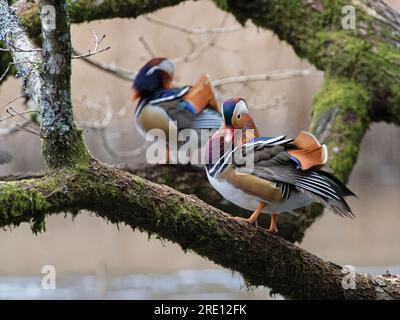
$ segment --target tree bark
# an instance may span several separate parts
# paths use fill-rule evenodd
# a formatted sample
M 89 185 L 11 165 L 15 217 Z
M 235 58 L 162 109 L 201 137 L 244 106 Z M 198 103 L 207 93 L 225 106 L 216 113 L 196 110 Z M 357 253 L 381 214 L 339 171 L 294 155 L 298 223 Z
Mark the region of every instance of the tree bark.
M 87 169 L 66 169 L 55 175 L 39 179 L 0 183 L 0 226 L 16 226 L 23 222 L 30 222 L 36 233 L 43 228 L 45 215 L 67 211 L 77 215 L 79 210 L 84 209 L 94 212 L 113 223 L 122 223 L 179 244 L 183 250 L 190 250 L 224 267 L 241 273 L 250 286 L 269 286 L 272 291 L 294 299 L 400 299 L 400 278 L 391 275 L 375 276 L 355 274 L 356 289 L 343 290 L 342 283 L 344 276 L 341 266 L 325 261 L 277 236 L 269 234 L 264 229 L 233 220 L 230 216 L 194 197 L 180 193 L 168 187 L 159 185 L 117 169 L 111 169 L 93 160 Z
M 44 66 L 39 76 L 37 63 L 29 64 L 30 70 L 18 65 L 27 81 L 27 92 L 42 104 L 44 120 L 42 125 L 43 153 L 51 170 L 42 178 L 0 182 L 0 227 L 17 226 L 25 221 L 31 223 L 34 232 L 43 231 L 46 215 L 67 211 L 76 214 L 83 209 L 92 211 L 114 223 L 123 223 L 177 243 L 185 250 L 191 250 L 225 267 L 241 273 L 249 285 L 270 287 L 272 291 L 293 299 L 400 299 L 400 278 L 389 274 L 381 276 L 354 274 L 356 289 L 344 289 L 342 267 L 330 262 L 324 261 L 312 254 L 260 228 L 231 219 L 228 215 L 192 196 L 182 194 L 168 187 L 159 185 L 117 169 L 110 168 L 90 157 L 73 123 L 69 86 L 70 66 L 55 75 L 51 74 L 52 62 L 60 53 L 68 61 L 70 54 L 69 27 L 64 0 L 42 0 L 39 5 L 59 5 L 56 11 L 65 18 L 57 20 L 61 33 L 56 37 L 50 37 L 43 28 L 44 42 L 43 55 L 47 61 L 41 61 L 40 57 L 34 56 Z M 345 73 L 330 72 L 323 89 L 314 102 L 313 120 L 311 126 L 316 134 L 324 137 L 335 156 L 336 147 L 345 154 L 342 159 L 338 156 L 337 165 L 342 178 L 348 176 L 357 156 L 357 150 L 349 148 L 349 138 L 358 145 L 370 121 L 376 92 L 363 81 L 356 83 L 352 77 L 345 74 L 352 69 L 348 66 L 344 66 Z M 310 15 L 331 8 L 327 1 L 322 8 L 319 2 L 314 1 L 310 9 L 298 6 L 300 1 L 241 2 L 217 1 L 236 14 L 242 11 L 241 20 L 250 13 L 254 22 L 262 26 L 270 26 L 264 19 L 271 18 L 271 12 L 279 15 L 282 6 L 289 10 L 286 15 L 310 27 L 309 22 L 303 20 L 305 12 Z M 25 50 L 29 50 L 32 46 L 5 0 L 0 0 L 0 27 L 4 36 L 7 32 L 6 46 L 11 47 L 8 37 L 19 41 Z M 302 41 L 309 42 L 309 33 L 302 35 L 290 26 L 283 34 L 275 24 L 279 35 L 298 45 L 297 52 L 306 54 L 313 53 L 298 43 Z M 324 16 L 311 16 L 311 20 L 319 26 L 326 27 L 323 23 L 338 15 L 328 10 Z M 322 59 L 313 61 L 318 64 L 326 58 L 328 52 L 321 52 Z M 339 45 L 340 41 L 328 33 L 329 39 Z M 253 3 L 264 6 L 249 11 Z M 391 104 L 396 101 L 396 97 L 391 96 L 386 101 Z M 37 85 L 39 94 L 31 90 L 32 84 Z M 366 58 L 377 52 L 364 53 Z M 377 64 L 382 68 L 386 70 L 386 64 Z M 389 41 L 395 41 L 395 37 L 388 36 Z M 386 89 L 388 93 L 393 93 L 391 87 Z M 350 162 L 342 167 L 341 161 Z M 381 28 L 388 28 L 386 22 Z M 58 142 L 66 148 L 59 148 Z M 361 65 L 361 74 L 365 71 Z
M 42 154 L 49 169 L 55 169 L 66 167 L 84 165 L 88 161 L 89 157 L 88 153 L 84 145 L 83 140 L 74 123 L 72 110 L 70 89 L 71 66 L 71 47 L 69 17 L 66 2 L 62 0 L 40 0 L 40 10 L 42 18 L 42 35 L 43 61 L 40 75 L 42 82 L 40 94 L 42 150 Z

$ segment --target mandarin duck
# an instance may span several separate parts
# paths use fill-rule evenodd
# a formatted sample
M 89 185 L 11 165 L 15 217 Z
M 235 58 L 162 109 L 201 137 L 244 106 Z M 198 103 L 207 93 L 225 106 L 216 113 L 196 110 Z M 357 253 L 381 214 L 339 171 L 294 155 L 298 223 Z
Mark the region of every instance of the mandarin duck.
M 0 150 L 0 165 L 8 163 L 12 161 L 12 156 L 7 152 Z
M 215 129 L 219 128 L 222 122 L 222 117 L 218 109 L 218 104 L 213 92 L 212 86 L 207 75 L 203 75 L 194 86 L 185 86 L 178 88 L 171 87 L 174 74 L 174 66 L 172 62 L 165 58 L 153 58 L 142 67 L 135 78 L 132 88 L 133 90 L 132 101 L 138 100 L 135 112 L 136 125 L 140 133 L 145 137 L 148 132 L 153 129 L 161 129 L 165 134 L 167 146 L 167 163 L 169 160 L 169 145 L 176 142 L 168 140 L 172 129 L 174 133 L 178 133 L 184 129 Z
M 326 146 L 320 144 L 312 134 L 303 131 L 294 139 L 288 139 L 284 136 L 274 137 L 262 137 L 251 117 L 245 100 L 241 98 L 233 98 L 224 101 L 222 113 L 224 121 L 219 130 L 210 138 L 206 148 L 206 171 L 210 183 L 221 195 L 234 204 L 253 212 L 249 218 L 233 217 L 237 219 L 250 223 L 256 222 L 261 213 L 271 213 L 271 223 L 268 231 L 275 234 L 278 230 L 277 226 L 278 214 L 284 212 L 299 214 L 304 211 L 305 206 L 317 201 L 339 216 L 354 217 L 351 209 L 344 199 L 345 196 L 356 196 L 341 181 L 337 179 L 325 165 L 328 155 Z

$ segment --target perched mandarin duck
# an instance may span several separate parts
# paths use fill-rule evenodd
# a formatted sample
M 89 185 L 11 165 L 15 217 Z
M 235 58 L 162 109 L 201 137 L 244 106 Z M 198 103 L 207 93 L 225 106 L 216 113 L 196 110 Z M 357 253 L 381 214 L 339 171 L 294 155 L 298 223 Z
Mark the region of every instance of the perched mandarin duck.
M 336 214 L 346 217 L 354 217 L 353 213 L 344 199 L 345 196 L 356 196 L 346 186 L 330 173 L 325 165 L 328 155 L 325 145 L 321 145 L 313 135 L 303 131 L 294 139 L 287 139 L 283 136 L 273 138 L 260 136 L 257 128 L 251 117 L 245 100 L 241 98 L 233 98 L 223 102 L 223 114 L 224 122 L 219 130 L 210 138 L 206 149 L 207 153 L 206 171 L 210 183 L 220 194 L 233 203 L 243 208 L 253 211 L 249 218 L 234 217 L 250 223 L 256 222 L 261 213 L 272 213 L 271 222 L 268 232 L 274 233 L 278 231 L 277 226 L 278 214 L 284 212 L 301 213 L 306 206 L 313 202 L 319 202 Z M 235 160 L 238 154 L 245 160 L 251 160 L 246 163 Z M 238 130 L 240 135 L 235 134 Z
M 222 119 L 214 93 L 208 77 L 204 74 L 194 86 L 186 86 L 179 88 L 173 88 L 172 84 L 174 73 L 174 66 L 172 62 L 165 58 L 154 58 L 147 62 L 139 71 L 133 83 L 133 90 L 132 101 L 139 99 L 136 107 L 135 116 L 137 128 L 141 134 L 145 137 L 147 132 L 153 129 L 161 129 L 165 134 L 167 140 L 171 129 L 178 133 L 184 129 L 215 129 L 220 127 Z M 167 151 L 167 163 L 170 154 Z M 175 143 L 168 140 L 166 144 Z
M 8 163 L 12 161 L 12 156 L 8 153 L 4 151 L 0 150 L 0 165 Z

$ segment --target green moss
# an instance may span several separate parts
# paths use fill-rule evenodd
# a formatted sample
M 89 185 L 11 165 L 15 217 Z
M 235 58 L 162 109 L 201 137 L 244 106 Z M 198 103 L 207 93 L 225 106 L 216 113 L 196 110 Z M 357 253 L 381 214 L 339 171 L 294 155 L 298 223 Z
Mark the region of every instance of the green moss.
M 137 185 L 137 187 L 142 187 L 144 186 L 144 182 L 143 178 L 142 178 L 138 176 L 133 176 L 133 179 Z
M 348 79 L 353 80 L 362 85 L 372 94 L 377 97 L 381 97 L 386 96 L 386 102 L 392 105 L 396 105 L 400 104 L 399 89 L 400 72 L 396 66 L 400 66 L 400 54 L 399 50 L 394 48 L 390 45 L 381 43 L 375 45 L 364 39 L 353 36 L 345 35 L 341 32 L 320 32 L 315 35 L 317 40 L 313 47 L 309 46 L 311 60 L 320 68 L 333 75 L 339 75 Z M 321 47 L 326 48 L 321 51 Z
M 307 2 L 296 0 L 247 1 L 243 0 L 215 0 L 214 2 L 221 8 L 230 12 L 242 23 L 249 19 L 257 26 L 271 30 L 282 40 L 288 42 L 299 57 L 307 59 L 313 64 L 333 76 L 352 80 L 361 85 L 367 90 L 371 97 L 371 119 L 378 121 L 383 120 L 400 124 L 400 73 L 399 69 L 400 61 L 398 46 L 400 39 L 400 33 L 394 31 L 390 26 L 375 18 L 365 10 L 364 6 L 356 5 L 356 28 L 352 30 L 346 30 L 342 28 L 342 7 L 349 4 L 347 0 L 320 0 Z
M 48 137 L 42 140 L 42 153 L 47 165 L 50 170 L 58 170 L 61 168 L 69 167 L 79 169 L 79 168 L 88 169 L 90 157 L 83 140 L 82 133 L 74 128 L 67 138 L 68 142 L 61 143 L 56 134 L 54 138 Z
M 22 222 L 26 221 L 26 217 L 28 216 L 31 223 L 32 231 L 36 233 L 45 229 L 44 217 L 46 212 L 50 205 L 43 194 L 35 188 L 29 187 L 24 188 L 24 183 L 27 187 L 31 181 L 28 181 L 22 182 L 9 182 L 0 184 L 1 191 L 0 192 L 0 226 L 5 226 L 12 225 L 17 226 Z
M 312 118 L 310 127 L 313 132 L 318 132 L 320 126 L 324 127 L 330 123 L 329 134 L 324 141 L 327 145 L 330 157 L 328 163 L 332 168 L 337 176 L 343 181 L 347 181 L 349 175 L 356 161 L 362 139 L 368 127 L 369 120 L 368 115 L 371 101 L 369 93 L 363 86 L 359 85 L 352 81 L 334 78 L 328 76 L 321 90 L 314 100 L 313 107 Z M 332 121 L 328 121 L 329 116 L 332 116 Z
M 34 38 L 38 37 L 41 33 L 41 25 L 40 20 L 39 7 L 38 3 L 32 2 L 26 2 L 24 5 L 23 10 L 23 14 L 19 14 L 18 16 L 20 20 L 22 25 L 28 32 L 31 37 Z

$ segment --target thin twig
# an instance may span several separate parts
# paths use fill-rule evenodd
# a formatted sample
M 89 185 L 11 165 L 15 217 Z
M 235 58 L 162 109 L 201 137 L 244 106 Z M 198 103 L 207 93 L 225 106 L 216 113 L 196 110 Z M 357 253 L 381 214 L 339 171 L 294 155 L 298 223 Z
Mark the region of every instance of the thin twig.
M 14 51 L 15 52 L 29 52 L 44 51 L 42 50 L 44 49 L 40 48 L 24 49 L 18 48 L 9 43 L 8 46 L 12 48 L 12 50 L 8 48 L 4 48 L 0 47 L 0 51 L 3 52 L 10 52 Z
M 124 80 L 130 81 L 130 82 L 134 80 L 136 73 L 128 69 L 117 66 L 113 64 L 107 64 L 96 61 L 90 58 L 80 54 L 75 50 L 73 50 L 74 54 L 75 54 L 82 57 L 82 60 L 96 68 L 111 74 L 115 76 Z
M 25 97 L 25 94 L 23 94 L 21 95 L 16 97 L 11 100 L 4 105 L 0 107 L 0 111 L 1 110 L 17 100 L 23 97 Z
M 145 39 L 143 36 L 139 36 L 139 40 L 151 58 L 154 58 L 156 56 L 152 49 L 151 48 L 149 44 Z
M 105 48 L 101 49 L 99 49 L 99 47 L 102 41 L 105 39 L 106 35 L 104 35 L 99 39 L 98 35 L 97 34 L 93 28 L 91 28 L 92 33 L 93 33 L 95 44 L 93 50 L 88 49 L 88 53 L 79 55 L 72 55 L 72 57 L 70 58 L 75 59 L 86 58 L 100 53 L 111 49 L 111 47 L 109 46 Z
M 11 107 L 6 111 L 10 114 L 12 114 L 8 111 L 11 110 L 13 113 L 14 111 L 14 116 L 19 116 L 30 123 L 35 129 L 40 130 L 40 128 L 38 124 L 33 121 L 29 119 L 24 116 L 24 112 L 20 113 L 16 111 Z M 38 112 L 34 110 L 30 112 Z
M 16 124 L 16 128 L 17 126 L 20 130 L 21 131 L 25 132 L 39 136 L 40 136 L 40 134 L 36 132 L 30 130 L 25 127 L 22 126 L 18 124 Z
M 32 61 L 26 60 L 28 61 L 23 61 L 9 62 L 6 68 L 6 69 L 0 77 L 0 82 L 2 81 L 9 71 L 9 70 L 12 65 L 16 65 L 22 63 L 33 63 L 31 64 L 35 63 Z

